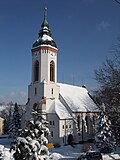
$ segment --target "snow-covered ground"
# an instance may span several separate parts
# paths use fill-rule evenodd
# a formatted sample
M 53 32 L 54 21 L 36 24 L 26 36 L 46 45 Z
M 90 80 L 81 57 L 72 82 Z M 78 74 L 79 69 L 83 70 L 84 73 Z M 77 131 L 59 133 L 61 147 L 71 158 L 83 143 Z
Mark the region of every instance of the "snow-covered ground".
M 72 146 L 74 147 L 67 145 L 69 146 L 61 146 L 63 147 L 49 149 L 50 152 L 52 157 L 53 157 L 53 160 L 77 160 L 77 159 L 81 153 L 81 152 L 83 149 L 83 145 L 78 145 Z M 4 146 L 4 160 L 11 160 L 13 159 L 12 156 L 9 151 L 11 141 L 13 140 L 5 137 L 4 138 L 0 138 L 0 148 L 1 150 Z M 116 160 L 114 159 L 120 160 L 120 148 L 116 150 L 116 153 L 114 153 L 103 155 L 103 160 Z

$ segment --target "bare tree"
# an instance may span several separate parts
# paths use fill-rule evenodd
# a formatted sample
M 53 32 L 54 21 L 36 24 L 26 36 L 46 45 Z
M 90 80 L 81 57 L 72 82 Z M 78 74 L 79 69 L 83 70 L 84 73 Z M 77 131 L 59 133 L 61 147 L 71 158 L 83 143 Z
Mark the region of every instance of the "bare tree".
M 114 133 L 117 139 L 117 141 L 120 141 L 120 39 L 118 39 L 118 44 L 116 45 L 112 48 L 112 53 L 113 51 L 114 55 L 112 59 L 106 59 L 106 61 L 96 70 L 95 71 L 95 78 L 99 84 L 100 86 L 100 87 L 96 92 L 96 100 L 100 103 L 104 103 L 106 107 L 106 112 L 110 119 L 113 127 Z

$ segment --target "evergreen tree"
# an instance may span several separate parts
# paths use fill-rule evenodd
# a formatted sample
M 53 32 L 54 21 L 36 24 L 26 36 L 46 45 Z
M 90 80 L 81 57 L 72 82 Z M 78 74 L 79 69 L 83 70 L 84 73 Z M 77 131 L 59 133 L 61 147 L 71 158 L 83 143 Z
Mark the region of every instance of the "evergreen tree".
M 19 112 L 19 108 L 17 104 L 18 103 L 15 103 L 14 110 L 12 118 L 12 122 L 9 127 L 9 135 L 12 137 L 17 137 L 19 132 L 19 130 L 21 127 L 21 116 Z
M 19 159 L 24 160 L 22 159 L 35 160 L 41 159 L 41 156 L 44 156 L 44 160 L 48 159 L 49 155 L 49 152 L 47 147 L 46 146 L 46 145 L 48 142 L 47 138 L 45 137 L 49 135 L 49 130 L 47 126 L 48 124 L 46 120 L 43 117 L 40 112 L 38 105 L 35 105 L 32 111 L 32 118 L 28 123 L 26 126 L 26 128 L 22 130 L 20 130 L 20 134 L 18 135 L 21 137 L 18 137 L 16 143 L 15 141 L 16 150 L 15 148 L 14 158 L 18 160 Z M 11 151 L 12 149 L 13 147 L 11 147 Z M 12 145 L 14 146 L 14 144 Z
M 111 126 L 110 128 L 111 123 L 107 116 L 103 113 L 105 112 L 101 112 L 97 119 L 97 123 L 96 132 L 95 138 L 96 144 L 100 151 L 103 152 L 111 152 L 114 148 L 114 141 L 115 143 L 114 137 L 112 133 Z

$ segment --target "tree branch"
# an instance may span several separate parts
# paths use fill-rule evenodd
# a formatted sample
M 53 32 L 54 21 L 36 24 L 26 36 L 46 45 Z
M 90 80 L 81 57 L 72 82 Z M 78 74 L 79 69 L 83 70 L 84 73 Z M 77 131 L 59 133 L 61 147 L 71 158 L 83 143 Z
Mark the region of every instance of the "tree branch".
M 119 4 L 120 4 L 120 1 L 118 0 L 113 0 L 116 2 Z

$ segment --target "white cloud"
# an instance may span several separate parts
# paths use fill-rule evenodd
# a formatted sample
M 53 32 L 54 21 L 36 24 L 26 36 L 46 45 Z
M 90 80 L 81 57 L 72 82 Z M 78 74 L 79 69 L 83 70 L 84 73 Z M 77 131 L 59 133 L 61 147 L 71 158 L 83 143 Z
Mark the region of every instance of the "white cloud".
M 101 21 L 98 25 L 98 27 L 97 27 L 99 31 L 105 30 L 110 27 L 110 24 L 106 21 L 102 20 L 104 21 Z
M 0 102 L 3 102 L 8 103 L 12 101 L 13 103 L 17 102 L 19 104 L 26 104 L 27 100 L 28 97 L 27 92 L 24 91 L 16 92 L 13 91 L 8 94 L 4 96 L 0 96 Z

